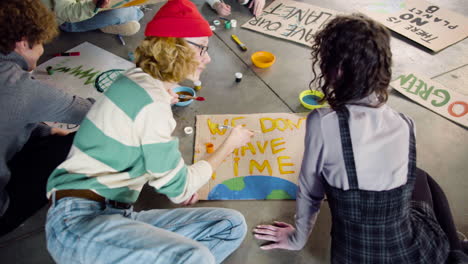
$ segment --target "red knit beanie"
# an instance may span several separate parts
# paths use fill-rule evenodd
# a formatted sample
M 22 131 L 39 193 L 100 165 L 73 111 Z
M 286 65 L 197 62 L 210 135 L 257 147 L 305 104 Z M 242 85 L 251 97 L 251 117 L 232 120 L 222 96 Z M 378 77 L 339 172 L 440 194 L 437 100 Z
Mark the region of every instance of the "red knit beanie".
M 149 23 L 146 25 L 145 36 L 172 37 L 182 38 L 185 37 L 208 37 L 213 35 L 208 22 L 202 17 L 197 8 L 190 0 L 170 0 L 165 4 L 164 4 Z

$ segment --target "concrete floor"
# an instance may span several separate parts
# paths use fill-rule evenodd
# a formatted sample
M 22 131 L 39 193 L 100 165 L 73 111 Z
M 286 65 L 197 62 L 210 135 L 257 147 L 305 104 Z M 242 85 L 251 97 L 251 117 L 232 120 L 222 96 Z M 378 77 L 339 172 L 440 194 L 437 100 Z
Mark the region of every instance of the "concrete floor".
M 175 109 L 174 115 L 178 123 L 175 134 L 180 137 L 182 152 L 186 161 L 193 160 L 193 136 L 185 136 L 181 128 L 194 125 L 196 114 L 227 114 L 281 112 L 306 112 L 297 99 L 299 92 L 307 88 L 311 78 L 310 51 L 304 46 L 277 39 L 237 27 L 231 30 L 218 29 L 210 40 L 210 53 L 212 62 L 202 76 L 203 88 L 200 94 L 211 99 L 201 104 L 193 104 L 189 107 Z M 467 172 L 468 168 L 468 133 L 466 129 L 414 103 L 396 92 L 392 92 L 389 101 L 390 106 L 412 117 L 416 121 L 417 132 L 418 166 L 428 171 L 440 184 L 447 194 L 457 227 L 461 232 L 468 234 Z M 401 75 L 406 67 L 415 68 L 436 80 L 468 94 L 468 89 L 463 81 L 468 74 L 468 38 L 436 54 L 431 53 L 401 36 L 393 34 L 392 47 L 394 57 L 393 76 Z M 306 247 L 300 252 L 290 252 L 281 250 L 265 252 L 259 249 L 259 243 L 249 233 L 239 249 L 224 262 L 229 264 L 250 263 L 329 263 L 330 231 L 330 215 L 327 203 L 324 203 L 316 226 Z M 16 230 L 0 239 L 0 263 L 53 263 L 46 249 L 43 227 L 47 208 L 43 208 Z M 245 215 L 249 228 L 261 223 L 269 223 L 274 220 L 292 222 L 295 209 L 295 201 L 205 201 L 194 206 L 224 207 L 237 209 Z M 127 45 L 122 46 L 116 37 L 96 31 L 84 33 L 63 33 L 52 43 L 46 46 L 41 62 L 48 60 L 54 53 L 65 51 L 85 41 L 92 43 L 124 58 L 136 47 L 143 37 L 143 30 L 133 37 L 125 37 Z M 371 0 L 305 0 L 304 2 L 348 13 L 375 1 Z M 156 194 L 149 188 L 145 188 L 136 205 L 136 209 L 167 208 L 175 207 L 163 197 Z M 252 51 L 267 50 L 277 55 L 277 63 L 271 68 L 264 70 L 252 67 L 249 57 Z M 468 6 L 465 0 L 430 0 L 435 4 L 458 12 L 468 17 Z M 241 25 L 251 17 L 247 9 L 234 4 L 232 17 Z M 236 34 L 249 46 L 249 52 L 242 53 L 230 38 L 230 34 Z M 195 0 L 206 19 L 210 21 L 216 18 L 215 13 L 200 0 Z M 161 5 L 151 6 L 142 21 L 142 29 Z M 234 72 L 242 72 L 244 76 L 242 83 L 234 84 Z M 230 98 L 240 98 L 235 102 Z

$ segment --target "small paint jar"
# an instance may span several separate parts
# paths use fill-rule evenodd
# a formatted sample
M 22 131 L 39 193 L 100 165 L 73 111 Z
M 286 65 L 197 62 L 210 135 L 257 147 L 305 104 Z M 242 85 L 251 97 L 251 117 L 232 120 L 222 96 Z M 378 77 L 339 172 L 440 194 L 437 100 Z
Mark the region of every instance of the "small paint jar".
M 202 85 L 201 81 L 197 80 L 198 81 L 194 81 L 194 88 L 197 92 L 198 91 L 202 89 Z
M 243 74 L 239 72 L 236 72 L 235 74 L 235 78 L 236 82 L 240 82 L 242 80 Z
M 218 20 L 214 20 L 213 23 L 216 27 L 217 26 L 221 25 L 221 22 Z
M 193 133 L 193 128 L 191 127 L 185 127 L 184 129 L 184 133 L 187 135 L 189 135 Z
M 231 27 L 231 22 L 229 21 L 225 21 L 225 29 L 230 29 Z
M 51 67 L 53 66 L 49 66 L 45 68 L 47 69 L 46 70 L 48 74 L 48 75 L 52 75 L 54 72 L 53 68 Z
M 213 153 L 214 151 L 214 145 L 211 143 L 207 143 L 205 144 L 206 148 L 206 152 L 209 153 Z
M 233 19 L 230 21 L 231 25 L 232 28 L 236 28 L 237 26 L 237 20 Z

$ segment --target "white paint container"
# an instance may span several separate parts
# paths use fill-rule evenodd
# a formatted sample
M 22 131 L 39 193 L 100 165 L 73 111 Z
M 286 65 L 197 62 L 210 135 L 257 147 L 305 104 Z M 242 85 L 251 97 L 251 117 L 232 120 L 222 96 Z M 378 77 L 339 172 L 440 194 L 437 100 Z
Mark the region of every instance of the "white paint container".
M 233 19 L 229 22 L 231 22 L 231 26 L 232 28 L 236 28 L 237 26 L 237 20 Z

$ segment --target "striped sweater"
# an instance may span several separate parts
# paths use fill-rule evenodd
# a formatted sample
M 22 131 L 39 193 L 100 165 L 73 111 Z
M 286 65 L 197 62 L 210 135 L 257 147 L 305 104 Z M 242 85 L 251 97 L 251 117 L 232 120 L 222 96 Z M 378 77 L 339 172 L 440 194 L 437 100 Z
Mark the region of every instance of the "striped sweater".
M 106 198 L 127 203 L 132 203 L 136 201 L 143 186 L 147 182 L 158 192 L 167 196 L 175 203 L 180 203 L 186 200 L 203 185 L 208 181 L 212 173 L 211 165 L 203 160 L 189 166 L 185 164 L 178 147 L 178 139 L 171 136 L 176 124 L 172 114 L 170 103 L 171 97 L 164 87 L 161 81 L 154 79 L 139 68 L 134 68 L 119 77 L 89 111 L 74 139 L 73 145 L 67 158 L 50 176 L 47 186 L 47 194 L 49 198 L 54 190 L 73 189 L 86 189 L 91 190 Z

